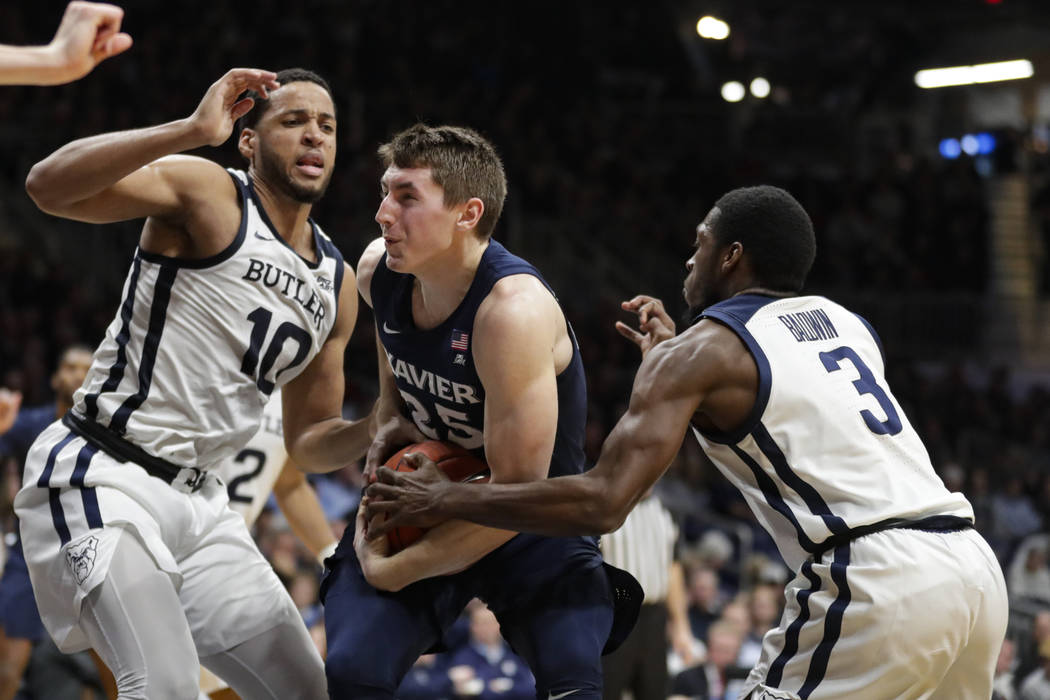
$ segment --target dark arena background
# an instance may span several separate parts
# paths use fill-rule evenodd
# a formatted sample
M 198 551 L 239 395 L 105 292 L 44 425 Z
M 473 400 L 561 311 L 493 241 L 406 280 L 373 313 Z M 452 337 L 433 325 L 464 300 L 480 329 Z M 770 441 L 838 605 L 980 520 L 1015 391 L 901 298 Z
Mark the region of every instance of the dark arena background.
M 1050 636 L 1050 16 L 1050 3 L 1039 0 L 861 1 L 651 0 L 644 2 L 387 2 L 359 0 L 169 2 L 129 0 L 124 25 L 136 44 L 77 82 L 60 87 L 0 87 L 0 386 L 23 393 L 23 407 L 51 402 L 50 375 L 64 346 L 99 343 L 116 307 L 142 222 L 92 226 L 46 216 L 28 198 L 23 185 L 31 165 L 74 138 L 166 122 L 190 115 L 208 86 L 231 67 L 310 68 L 330 81 L 338 110 L 338 157 L 330 188 L 312 214 L 352 264 L 380 230 L 373 219 L 379 201 L 377 145 L 415 121 L 468 125 L 493 140 L 506 165 L 510 193 L 494 237 L 539 267 L 556 291 L 579 340 L 589 381 L 588 456 L 596 460 L 602 441 L 625 409 L 638 361 L 638 351 L 614 332 L 621 301 L 641 292 L 661 297 L 676 319 L 686 310 L 680 289 L 696 226 L 721 193 L 743 185 L 770 183 L 792 191 L 813 218 L 819 251 L 806 291 L 829 296 L 866 317 L 883 337 L 889 383 L 949 488 L 966 493 L 977 514 L 976 526 L 997 553 L 1011 592 L 1010 630 L 1001 661 L 1001 699 L 1011 700 L 1026 677 L 1047 663 L 1036 651 Z M 747 617 L 739 654 L 769 625 L 754 591 L 785 581 L 789 573 L 742 499 L 689 439 L 656 491 L 679 525 L 678 559 L 684 567 L 696 661 L 704 658 L 708 631 L 728 607 Z M 317 567 L 275 508 L 267 508 L 254 529 L 257 541 L 289 588 L 323 650 L 323 612 L 317 601 Z M 345 359 L 347 416 L 366 413 L 376 395 L 374 327 L 364 304 Z M 46 44 L 66 3 L 16 1 L 0 3 L 0 43 Z M 353 468 L 311 479 L 337 532 L 352 521 L 362 483 Z M 480 697 L 493 683 L 455 665 L 452 685 L 431 691 L 425 677 L 403 697 Z M 7 460 L 0 509 L 9 532 L 20 466 Z M 234 140 L 197 154 L 241 167 Z M 746 660 L 740 656 L 721 666 L 726 699 Z M 510 677 L 492 697 L 532 697 Z M 949 86 L 924 69 L 978 65 L 949 75 Z M 43 674 L 58 658 L 41 657 L 30 666 Z M 683 661 L 671 655 L 672 673 L 683 670 Z M 35 697 L 28 675 L 22 698 Z

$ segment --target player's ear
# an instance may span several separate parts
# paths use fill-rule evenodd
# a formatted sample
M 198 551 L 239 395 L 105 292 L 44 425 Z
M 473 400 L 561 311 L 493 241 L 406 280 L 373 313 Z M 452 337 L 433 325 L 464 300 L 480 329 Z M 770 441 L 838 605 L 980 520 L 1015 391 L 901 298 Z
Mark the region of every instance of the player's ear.
M 241 130 L 238 141 L 238 149 L 242 156 L 249 161 L 251 161 L 255 151 L 256 141 L 256 133 L 251 129 L 247 127 Z
M 465 230 L 468 229 L 476 229 L 484 212 L 484 204 L 481 199 L 475 197 L 468 200 L 464 205 L 456 224 L 458 228 Z
M 738 242 L 733 242 L 723 250 L 721 264 L 724 272 L 729 272 L 740 264 L 744 250 L 742 243 Z

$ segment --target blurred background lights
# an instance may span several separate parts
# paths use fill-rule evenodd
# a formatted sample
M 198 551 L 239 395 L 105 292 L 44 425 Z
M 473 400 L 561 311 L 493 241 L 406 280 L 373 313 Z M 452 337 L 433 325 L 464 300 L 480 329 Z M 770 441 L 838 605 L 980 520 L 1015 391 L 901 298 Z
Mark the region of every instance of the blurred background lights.
M 746 90 L 743 84 L 737 81 L 730 81 L 723 84 L 721 90 L 721 94 L 724 100 L 728 102 L 740 102 L 745 96 Z
M 976 135 L 977 143 L 977 153 L 980 155 L 985 155 L 993 153 L 996 147 L 996 140 L 993 134 L 985 132 L 981 132 Z
M 730 30 L 729 26 L 726 22 L 711 16 L 704 16 L 697 22 L 696 29 L 699 36 L 706 39 L 719 40 L 724 40 L 729 36 Z
M 924 89 L 1029 78 L 1034 74 L 1034 68 L 1030 60 L 1020 59 L 981 64 L 920 70 L 914 76 L 915 84 Z
M 939 145 L 939 151 L 942 156 L 947 159 L 957 159 L 961 153 L 961 146 L 959 140 L 952 138 L 942 139 Z
M 753 96 L 760 99 L 765 98 L 770 94 L 771 87 L 769 81 L 763 77 L 755 77 L 750 84 L 750 91 Z
M 978 140 L 976 136 L 972 134 L 966 134 L 960 139 L 960 144 L 962 151 L 971 156 L 978 154 Z

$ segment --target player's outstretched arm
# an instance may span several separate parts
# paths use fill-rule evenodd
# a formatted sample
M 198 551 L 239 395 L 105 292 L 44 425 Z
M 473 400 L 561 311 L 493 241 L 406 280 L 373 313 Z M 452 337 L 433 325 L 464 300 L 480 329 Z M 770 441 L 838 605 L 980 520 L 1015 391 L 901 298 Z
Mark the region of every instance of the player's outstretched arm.
M 58 85 L 76 80 L 86 75 L 101 61 L 127 50 L 133 44 L 130 35 L 120 31 L 124 10 L 114 5 L 90 2 L 74 1 L 68 5 L 55 35 L 48 46 L 18 47 L 0 45 L 0 85 Z
M 165 156 L 208 145 L 220 145 L 229 137 L 237 119 L 253 107 L 253 100 L 239 97 L 249 89 L 264 95 L 278 86 L 274 73 L 256 69 L 233 69 L 211 85 L 194 113 L 189 117 L 154 127 L 98 135 L 71 142 L 33 166 L 27 178 L 26 189 L 37 205 L 46 212 L 72 219 L 100 223 L 153 216 L 178 220 L 184 218 L 185 209 L 214 196 L 219 181 L 230 179 L 217 164 L 198 158 Z M 232 188 L 232 183 L 222 182 L 225 187 Z
M 333 328 L 318 354 L 301 374 L 287 384 L 282 391 L 284 439 L 289 456 L 301 470 L 310 473 L 330 472 L 347 466 L 364 456 L 371 442 L 371 414 L 353 421 L 343 419 L 342 412 L 344 389 L 343 360 L 347 344 L 356 323 L 358 300 L 353 269 L 347 264 L 340 292 L 338 315 Z
M 380 537 L 393 528 L 411 524 L 426 526 L 452 517 L 490 526 L 548 535 L 603 534 L 617 529 L 643 494 L 651 488 L 674 459 L 693 415 L 711 396 L 743 382 L 734 369 L 730 371 L 728 352 L 740 353 L 731 331 L 712 322 L 694 327 L 654 348 L 644 359 L 636 377 L 628 409 L 605 442 L 597 465 L 584 474 L 516 484 L 460 484 L 436 477 L 437 468 L 420 455 L 412 459 L 421 470 L 408 474 L 381 469 L 377 472 L 378 482 L 369 487 L 368 516 L 388 514 L 386 521 L 375 520 L 367 536 Z

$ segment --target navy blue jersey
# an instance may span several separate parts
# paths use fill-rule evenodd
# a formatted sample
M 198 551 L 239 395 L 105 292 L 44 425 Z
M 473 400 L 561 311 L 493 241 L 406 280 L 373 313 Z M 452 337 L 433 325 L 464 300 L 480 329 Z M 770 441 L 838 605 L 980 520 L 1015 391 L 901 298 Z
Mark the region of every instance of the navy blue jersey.
M 375 269 L 370 288 L 378 333 L 395 376 L 397 385 L 415 425 L 429 438 L 457 443 L 484 458 L 483 434 L 485 393 L 473 362 L 471 347 L 476 311 L 499 279 L 516 274 L 532 274 L 550 289 L 534 266 L 507 251 L 499 242 L 491 241 L 483 255 L 470 288 L 454 312 L 438 326 L 424 330 L 416 327 L 411 316 L 414 276 L 395 272 L 387 268 L 385 255 Z M 584 468 L 584 441 L 586 418 L 586 384 L 579 349 L 570 327 L 573 353 L 570 363 L 557 377 L 558 403 L 558 427 L 548 476 L 579 474 Z M 600 563 L 594 538 L 560 538 L 557 553 L 537 543 L 553 539 L 521 534 L 476 564 L 474 568 L 505 567 L 498 577 L 506 581 L 510 569 L 529 579 L 533 573 L 545 578 L 577 557 L 593 558 L 595 567 Z
M 0 436 L 0 457 L 13 457 L 18 463 L 21 475 L 24 466 L 25 457 L 30 447 L 37 437 L 45 428 L 56 420 L 56 408 L 54 404 L 22 409 L 9 431 Z

